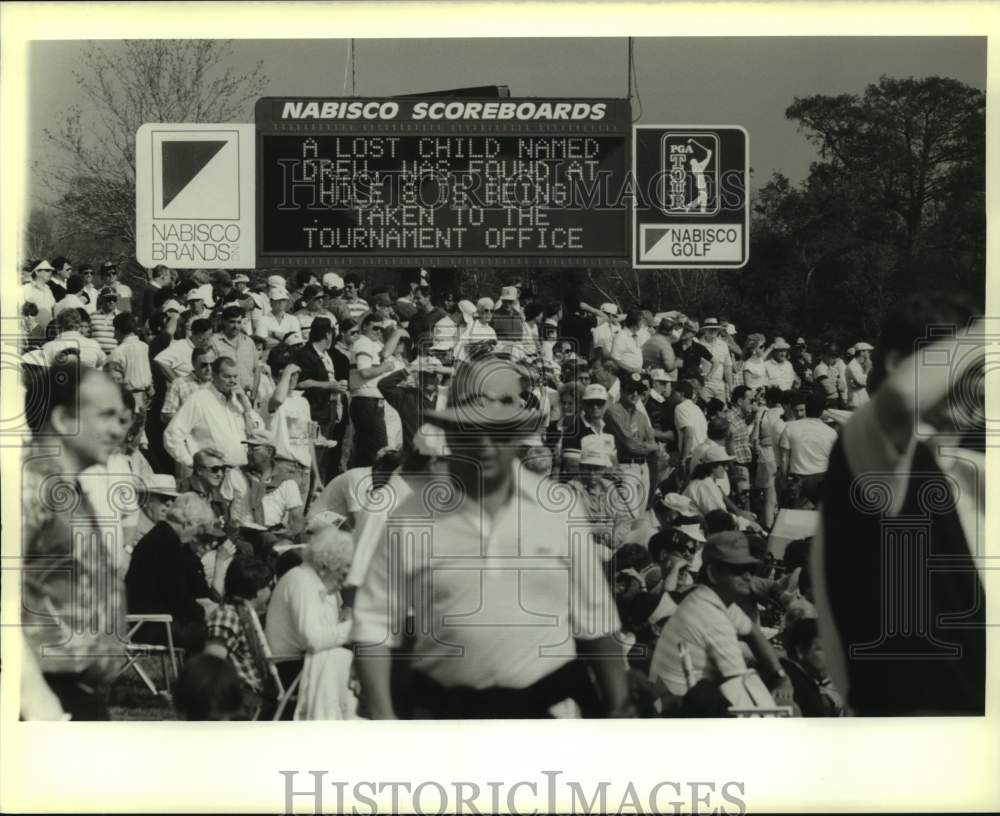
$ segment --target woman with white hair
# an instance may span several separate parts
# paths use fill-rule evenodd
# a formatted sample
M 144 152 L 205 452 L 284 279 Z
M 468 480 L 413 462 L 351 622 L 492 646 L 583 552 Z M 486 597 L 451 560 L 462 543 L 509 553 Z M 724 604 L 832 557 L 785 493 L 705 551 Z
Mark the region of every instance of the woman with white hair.
M 294 718 L 316 720 L 345 719 L 353 716 L 355 702 L 348 686 L 353 652 L 346 648 L 352 623 L 348 609 L 342 607 L 340 593 L 353 558 L 353 542 L 350 534 L 328 525 L 315 532 L 303 551 L 303 563 L 289 570 L 277 584 L 268 607 L 266 623 L 266 636 L 272 652 L 280 661 L 277 668 L 286 686 L 292 682 L 301 668 L 302 676 Z

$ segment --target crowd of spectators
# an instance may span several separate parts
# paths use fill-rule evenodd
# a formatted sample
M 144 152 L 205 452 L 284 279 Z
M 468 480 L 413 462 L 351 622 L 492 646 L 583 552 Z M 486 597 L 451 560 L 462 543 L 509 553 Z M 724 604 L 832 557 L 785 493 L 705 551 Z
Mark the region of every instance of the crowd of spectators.
M 88 605 L 73 607 L 65 580 L 43 571 L 28 584 L 29 610 L 47 610 L 82 632 L 122 632 L 104 619 L 129 614 L 171 614 L 173 642 L 189 655 L 175 697 L 185 716 L 229 718 L 269 709 L 278 694 L 266 653 L 276 658 L 282 687 L 301 677 L 298 701 L 287 712 L 301 718 L 379 717 L 386 688 L 381 673 L 353 669 L 351 647 L 370 642 L 370 606 L 387 591 L 382 558 L 393 512 L 419 497 L 422 483 L 455 468 L 465 426 L 477 441 L 475 466 L 484 481 L 506 462 L 479 438 L 496 434 L 496 405 L 533 419 L 502 439 L 519 468 L 570 499 L 613 599 L 617 638 L 634 708 L 605 706 L 621 715 L 705 716 L 743 709 L 785 709 L 808 716 L 841 715 L 846 708 L 825 671 L 807 558 L 791 570 L 770 555 L 767 539 L 782 509 L 816 510 L 841 426 L 867 401 L 873 346 L 858 340 L 843 356 L 836 345 L 741 333 L 726 319 L 570 300 L 548 304 L 514 281 L 498 292 L 439 292 L 420 282 L 401 293 L 366 289 L 364 276 L 331 271 L 269 275 L 154 268 L 140 300 L 119 280 L 115 264 L 102 264 L 97 287 L 92 266 L 33 261 L 23 291 L 23 370 L 35 435 L 25 463 L 25 553 L 39 558 L 59 549 L 85 571 Z M 73 718 L 101 718 L 122 639 L 84 635 L 82 648 L 53 649 L 51 630 L 28 628 L 44 679 Z M 86 517 L 103 532 L 82 552 L 65 550 L 72 513 L 48 500 L 52 473 L 94 511 Z M 493 360 L 513 371 L 496 394 L 487 381 L 458 385 Z M 448 684 L 432 673 L 419 680 L 429 699 Z M 385 601 L 403 614 L 417 601 L 403 594 Z M 151 626 L 135 637 L 162 643 L 162 634 Z M 58 458 L 44 452 L 52 436 L 61 440 Z M 597 677 L 607 695 L 619 681 Z M 461 413 L 482 403 L 486 418 Z M 127 498 L 112 499 L 123 484 L 134 488 Z

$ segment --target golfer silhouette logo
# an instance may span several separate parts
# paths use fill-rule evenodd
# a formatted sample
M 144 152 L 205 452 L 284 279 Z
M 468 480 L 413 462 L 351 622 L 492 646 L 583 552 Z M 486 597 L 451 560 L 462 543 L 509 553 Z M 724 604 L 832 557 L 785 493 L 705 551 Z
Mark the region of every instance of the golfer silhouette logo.
M 718 136 L 714 133 L 668 132 L 662 137 L 662 157 L 661 166 L 664 188 L 661 195 L 662 209 L 668 215 L 712 216 L 719 212 Z

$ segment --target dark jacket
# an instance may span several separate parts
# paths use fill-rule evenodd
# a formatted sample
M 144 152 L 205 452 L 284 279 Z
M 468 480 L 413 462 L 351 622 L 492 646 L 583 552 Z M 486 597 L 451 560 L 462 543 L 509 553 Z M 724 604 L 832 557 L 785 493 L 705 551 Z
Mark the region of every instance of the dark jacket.
M 160 522 L 137 542 L 125 580 L 127 596 L 127 607 L 130 614 L 171 614 L 176 622 L 203 623 L 205 619 L 204 608 L 197 602 L 196 598 L 213 598 L 214 594 L 208 585 L 200 561 L 190 548 L 182 543 L 173 528 L 166 522 Z
M 296 362 L 301 370 L 298 380 L 330 381 L 329 372 L 320 355 L 316 350 L 312 343 L 308 343 L 297 353 Z M 310 406 L 312 419 L 320 424 L 321 428 L 326 427 L 333 417 L 334 406 L 332 400 L 333 392 L 318 388 L 306 388 L 303 393 Z
M 403 435 L 403 453 L 408 454 L 413 451 L 413 435 L 423 423 L 427 412 L 436 409 L 436 397 L 428 399 L 423 391 L 415 387 L 407 387 L 403 385 L 408 375 L 407 369 L 401 369 L 381 379 L 378 383 L 379 391 L 400 416 Z

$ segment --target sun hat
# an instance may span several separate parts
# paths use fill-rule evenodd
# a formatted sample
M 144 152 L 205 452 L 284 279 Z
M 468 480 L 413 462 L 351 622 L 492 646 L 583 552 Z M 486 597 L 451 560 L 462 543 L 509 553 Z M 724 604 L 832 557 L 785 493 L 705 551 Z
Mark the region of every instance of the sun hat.
M 692 469 L 702 464 L 711 464 L 734 461 L 735 457 L 727 453 L 721 445 L 711 441 L 707 441 L 697 447 L 692 454 L 691 461 L 691 465 Z
M 41 271 L 47 271 L 54 272 L 56 271 L 47 260 L 41 260 L 32 270 L 32 272 Z
M 152 473 L 139 483 L 140 488 L 149 494 L 161 495 L 173 497 L 180 496 L 174 476 L 168 474 Z
M 737 565 L 755 565 L 761 563 L 758 559 L 753 557 L 750 552 L 748 539 L 744 534 L 734 531 L 723 531 L 709 535 L 702 551 L 702 561 L 705 566 L 711 563 L 723 563 Z
M 776 337 L 772 345 L 771 351 L 784 350 L 788 350 L 792 347 L 781 337 Z
M 162 311 L 166 312 L 169 311 L 174 311 L 179 314 L 184 310 L 183 306 L 175 299 L 171 298 L 166 301 L 162 306 Z
M 661 498 L 661 504 L 665 507 L 686 516 L 695 516 L 698 512 L 694 503 L 690 498 L 678 493 L 669 492 Z
M 670 528 L 681 533 L 693 540 L 703 544 L 706 543 L 706 538 L 700 524 L 680 524 Z
M 424 412 L 428 420 L 455 428 L 481 429 L 486 428 L 520 430 L 536 425 L 542 416 L 538 411 L 524 407 L 521 402 L 521 371 L 510 361 L 495 357 L 485 357 L 460 367 L 456 372 L 448 390 L 447 407 L 442 410 Z
M 866 351 L 873 351 L 874 347 L 870 344 L 866 342 L 860 342 L 854 345 L 855 352 Z
M 285 288 L 281 287 L 272 287 L 268 293 L 269 300 L 286 300 L 289 298 L 289 294 Z
M 272 275 L 267 278 L 267 283 L 269 287 L 286 288 L 287 284 L 286 279 L 281 275 Z
M 609 398 L 606 388 L 598 383 L 592 383 L 585 388 L 582 401 L 598 401 L 607 402 Z
M 707 329 L 721 329 L 721 325 L 716 317 L 708 317 L 704 319 L 699 330 L 704 331 Z

